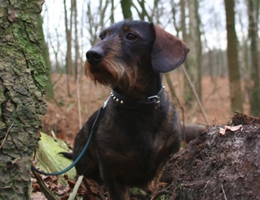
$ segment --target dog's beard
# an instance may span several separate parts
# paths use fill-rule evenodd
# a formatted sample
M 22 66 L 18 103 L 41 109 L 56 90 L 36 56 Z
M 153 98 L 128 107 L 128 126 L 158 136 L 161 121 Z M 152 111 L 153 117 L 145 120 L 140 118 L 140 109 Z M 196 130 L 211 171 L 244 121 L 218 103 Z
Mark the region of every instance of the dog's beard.
M 95 65 L 90 65 L 86 60 L 85 67 L 85 72 L 86 76 L 90 77 L 95 83 L 98 83 L 111 87 L 111 88 L 118 87 L 125 90 L 129 90 L 132 88 L 137 86 L 137 68 L 133 66 L 124 66 L 124 64 L 119 62 L 120 61 L 113 61 L 116 59 L 107 58 L 105 58 L 97 64 Z

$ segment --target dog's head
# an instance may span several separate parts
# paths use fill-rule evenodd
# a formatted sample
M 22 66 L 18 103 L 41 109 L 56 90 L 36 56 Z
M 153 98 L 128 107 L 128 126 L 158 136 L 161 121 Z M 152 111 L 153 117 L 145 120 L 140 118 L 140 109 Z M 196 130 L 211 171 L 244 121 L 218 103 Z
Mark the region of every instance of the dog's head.
M 184 61 L 189 50 L 186 44 L 176 37 L 165 31 L 160 27 L 147 22 L 126 20 L 115 24 L 101 32 L 99 36 L 100 41 L 89 50 L 86 54 L 87 60 L 85 66 L 86 75 L 96 82 L 113 87 L 117 86 L 126 89 L 136 87 L 140 87 L 140 84 L 143 84 L 143 80 L 148 78 L 152 71 L 158 73 L 164 73 L 173 70 L 181 65 Z

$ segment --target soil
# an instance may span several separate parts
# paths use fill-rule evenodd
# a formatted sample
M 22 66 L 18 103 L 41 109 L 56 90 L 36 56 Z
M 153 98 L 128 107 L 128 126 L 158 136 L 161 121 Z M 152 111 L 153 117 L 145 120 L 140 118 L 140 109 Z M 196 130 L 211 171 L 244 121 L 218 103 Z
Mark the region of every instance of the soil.
M 251 118 L 245 115 L 238 113 L 234 117 L 229 127 L 223 132 L 219 131 L 225 126 L 223 125 L 213 126 L 200 134 L 198 138 L 189 143 L 187 147 L 172 157 L 165 167 L 161 181 L 166 183 L 164 188 L 159 191 L 158 195 L 166 194 L 171 197 L 170 199 L 182 200 L 183 199 L 193 200 L 216 199 L 260 199 L 260 158 L 259 154 L 260 148 L 260 120 L 255 118 Z

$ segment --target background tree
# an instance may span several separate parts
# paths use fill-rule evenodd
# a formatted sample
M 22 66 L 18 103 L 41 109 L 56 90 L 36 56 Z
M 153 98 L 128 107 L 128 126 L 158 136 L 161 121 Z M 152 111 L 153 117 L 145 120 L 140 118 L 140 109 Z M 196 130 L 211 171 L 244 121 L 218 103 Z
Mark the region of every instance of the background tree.
M 32 156 L 39 138 L 38 132 L 41 124 L 40 116 L 45 114 L 46 110 L 46 105 L 43 99 L 43 95 L 48 77 L 48 69 L 44 64 L 42 54 L 40 37 L 37 26 L 37 19 L 41 11 L 43 0 L 33 0 L 29 1 L 22 0 L 18 1 L 0 1 L 0 39 L 1 43 L 0 48 L 0 102 L 1 106 L 0 115 L 0 188 L 0 199 L 10 200 L 17 199 L 22 199 L 27 200 L 31 198 L 31 176 L 30 176 Z
M 259 107 L 260 101 L 260 73 L 258 45 L 259 45 L 258 39 L 258 35 L 259 9 L 259 4 L 260 6 L 259 0 L 249 0 L 247 1 L 248 5 L 248 17 L 249 25 L 248 30 L 250 42 L 251 63 L 252 68 L 251 69 L 251 84 L 249 92 L 250 92 L 250 99 L 251 109 L 250 111 L 253 116 L 259 116 L 260 114 L 260 105 Z
M 187 58 L 187 63 L 189 75 L 191 76 L 191 80 L 192 80 L 199 97 L 201 99 L 202 95 L 201 86 L 201 79 L 202 75 L 201 68 L 201 57 L 202 53 L 201 38 L 200 25 L 201 25 L 198 11 L 199 7 L 199 1 L 197 0 L 193 0 L 195 1 L 187 1 L 189 17 L 188 16 L 189 22 L 189 26 L 188 33 L 189 31 L 188 38 L 187 43 L 188 43 L 191 50 L 188 55 Z M 190 105 L 191 101 L 188 101 L 188 105 Z M 195 98 L 189 98 L 189 100 L 193 99 Z M 194 52 L 193 49 L 197 49 Z
M 199 55 L 201 55 L 201 48 L 197 48 L 201 45 L 199 27 L 199 19 L 197 19 L 197 14 L 198 10 L 198 6 L 196 5 L 197 1 L 188 2 L 187 0 L 182 0 L 180 1 L 181 11 L 181 23 L 182 37 L 183 39 L 188 45 L 191 50 L 187 56 L 185 64 L 184 64 L 187 71 L 193 84 L 194 84 L 198 94 L 201 94 L 198 90 L 200 88 L 200 84 L 198 78 L 198 74 L 200 74 L 199 65 L 200 60 Z M 183 93 L 184 93 L 185 103 L 186 107 L 190 107 L 192 106 L 195 99 L 191 88 L 188 82 L 189 81 L 185 81 Z M 195 52 L 194 49 L 198 49 Z
M 242 112 L 243 110 L 242 91 L 241 89 L 240 76 L 238 58 L 238 42 L 235 27 L 235 14 L 234 10 L 235 4 L 234 0 L 225 0 L 226 21 L 227 39 L 227 48 L 228 66 L 229 76 L 230 86 L 229 84 L 230 90 L 230 94 L 232 111 L 237 111 Z
M 73 73 L 72 64 L 72 12 L 73 6 L 71 6 L 70 18 L 68 15 L 68 11 L 66 3 L 66 0 L 63 1 L 64 7 L 64 20 L 65 24 L 66 42 L 67 46 L 66 55 L 66 61 L 65 66 L 67 77 L 67 90 L 68 96 L 71 96 L 70 88 L 69 84 L 70 80 L 70 75 L 74 74 Z M 73 5 L 73 1 L 71 0 L 71 5 Z
M 120 2 L 121 4 L 122 11 L 124 19 L 132 19 L 132 11 L 131 13 L 132 0 L 125 0 Z

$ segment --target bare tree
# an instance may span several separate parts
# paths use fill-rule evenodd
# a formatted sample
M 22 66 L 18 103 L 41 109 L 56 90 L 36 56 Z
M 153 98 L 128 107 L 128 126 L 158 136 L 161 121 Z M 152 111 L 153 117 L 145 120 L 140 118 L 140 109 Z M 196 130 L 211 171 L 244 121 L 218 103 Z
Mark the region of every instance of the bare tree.
M 68 16 L 68 12 L 66 4 L 66 0 L 63 1 L 64 7 L 64 12 L 65 16 L 64 17 L 65 21 L 66 39 L 67 48 L 66 53 L 66 63 L 65 65 L 67 77 L 67 88 L 68 96 L 71 96 L 70 91 L 69 80 L 70 82 L 70 75 L 72 75 L 72 16 L 72 11 L 69 19 Z
M 132 0 L 123 0 L 125 1 L 121 1 L 121 6 L 124 19 L 132 19 L 132 11 L 131 13 Z
M 247 1 L 248 5 L 248 9 L 249 27 L 248 29 L 250 42 L 251 62 L 252 67 L 251 72 L 251 79 L 252 83 L 250 89 L 250 100 L 251 108 L 250 113 L 255 116 L 259 116 L 260 110 L 259 102 L 260 102 L 260 72 L 258 48 L 258 27 L 259 7 L 259 0 L 249 0 Z
M 195 85 L 196 90 L 200 99 L 201 99 L 202 95 L 201 86 L 202 73 L 201 68 L 202 70 L 201 63 L 202 50 L 201 41 L 201 34 L 200 27 L 201 21 L 200 23 L 199 8 L 199 1 L 197 0 L 193 0 L 195 1 L 189 1 L 188 5 L 189 11 L 189 43 L 191 50 L 189 53 L 188 59 L 189 65 L 189 71 L 192 77 L 193 77 L 193 81 Z
M 198 32 L 197 26 L 199 26 L 197 17 L 196 12 L 196 8 L 195 1 L 189 2 L 186 0 L 182 0 L 180 1 L 181 11 L 181 22 L 182 38 L 183 38 L 185 42 L 187 42 L 191 51 L 190 51 L 184 64 L 186 68 L 192 82 L 195 86 L 197 89 L 196 85 L 198 85 L 198 70 L 199 72 L 198 53 L 201 57 L 201 43 L 200 39 L 198 39 L 200 36 Z M 195 99 L 190 86 L 187 80 L 186 81 L 184 87 L 184 93 L 185 103 L 187 107 L 190 107 Z M 189 21 L 189 23 L 186 22 Z
M 227 39 L 227 51 L 228 63 L 230 87 L 230 94 L 232 111 L 237 111 L 241 112 L 243 111 L 242 102 L 242 93 L 240 79 L 239 67 L 238 58 L 238 42 L 235 27 L 235 15 L 234 8 L 235 4 L 234 0 L 225 0 L 226 21 Z
M 74 28 L 74 51 L 75 49 L 74 69 L 75 80 L 77 80 L 79 71 L 79 58 L 80 54 L 79 51 L 79 47 L 78 30 L 78 23 L 77 16 L 78 18 L 77 2 L 76 0 L 72 0 L 72 6 L 73 4 L 72 9 L 73 18 Z

